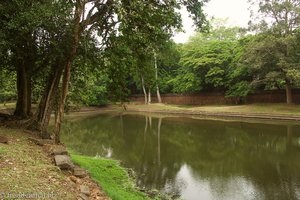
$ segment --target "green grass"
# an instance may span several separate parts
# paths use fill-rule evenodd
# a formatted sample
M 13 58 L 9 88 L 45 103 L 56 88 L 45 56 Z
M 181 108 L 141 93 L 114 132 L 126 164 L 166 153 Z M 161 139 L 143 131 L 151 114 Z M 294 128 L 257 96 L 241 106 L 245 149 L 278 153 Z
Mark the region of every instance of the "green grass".
M 138 200 L 149 199 L 145 194 L 139 191 L 134 185 L 133 180 L 129 176 L 125 169 L 124 169 L 119 165 L 118 161 L 108 159 L 100 158 L 94 158 L 72 154 L 71 153 L 72 160 L 79 165 L 85 169 L 89 171 L 93 179 L 97 181 L 108 195 L 108 196 L 114 200 Z

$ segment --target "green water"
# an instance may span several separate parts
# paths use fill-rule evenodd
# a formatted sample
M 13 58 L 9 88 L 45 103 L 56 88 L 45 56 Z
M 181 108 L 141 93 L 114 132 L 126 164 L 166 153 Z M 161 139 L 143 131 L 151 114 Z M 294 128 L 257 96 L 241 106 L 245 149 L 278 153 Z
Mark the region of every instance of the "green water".
M 84 155 L 109 157 L 120 160 L 123 166 L 131 168 L 136 172 L 138 186 L 150 189 L 156 189 L 172 195 L 179 195 L 182 199 L 193 200 L 219 200 L 268 199 L 273 200 L 277 199 L 288 200 L 300 199 L 300 125 L 277 122 L 265 123 L 230 122 L 211 120 L 203 120 L 178 117 L 153 117 L 138 115 L 103 114 L 98 116 L 89 117 L 64 123 L 62 141 L 71 149 Z

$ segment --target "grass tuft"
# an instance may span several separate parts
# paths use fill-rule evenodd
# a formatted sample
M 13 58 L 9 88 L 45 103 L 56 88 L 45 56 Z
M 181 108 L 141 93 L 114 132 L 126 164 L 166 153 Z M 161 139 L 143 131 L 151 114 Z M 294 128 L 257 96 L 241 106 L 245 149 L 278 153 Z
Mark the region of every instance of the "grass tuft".
M 89 171 L 93 179 L 97 181 L 108 195 L 110 197 L 114 200 L 138 200 L 149 199 L 145 194 L 139 191 L 134 185 L 133 180 L 129 176 L 127 172 L 120 166 L 118 161 L 102 158 L 95 158 L 77 155 L 75 154 L 71 154 L 72 160 L 79 165 L 85 169 Z

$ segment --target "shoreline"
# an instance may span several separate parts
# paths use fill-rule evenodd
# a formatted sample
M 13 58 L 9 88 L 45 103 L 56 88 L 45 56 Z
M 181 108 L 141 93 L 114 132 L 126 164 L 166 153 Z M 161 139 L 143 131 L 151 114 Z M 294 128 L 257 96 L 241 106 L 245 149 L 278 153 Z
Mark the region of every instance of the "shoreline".
M 256 104 L 234 105 L 203 105 L 199 106 L 195 105 L 194 106 L 186 105 L 167 104 L 153 103 L 148 105 L 142 104 L 136 104 L 132 102 L 126 104 L 126 111 L 121 105 L 113 104 L 109 104 L 105 106 L 98 107 L 94 106 L 86 106 L 82 107 L 78 110 L 70 110 L 70 112 L 66 113 L 66 116 L 70 115 L 74 116 L 81 115 L 90 115 L 100 113 L 111 112 L 115 111 L 122 112 L 139 112 L 159 114 L 173 114 L 189 116 L 217 117 L 231 118 L 252 119 L 277 120 L 292 121 L 296 122 L 300 121 L 300 105 L 274 104 L 266 103 L 268 104 Z M 5 108 L 1 108 L 0 111 L 4 115 L 11 115 L 10 107 Z M 254 106 L 254 110 L 263 108 L 262 112 L 250 110 Z M 292 111 L 295 107 L 296 111 Z M 272 110 L 273 106 L 276 109 Z M 238 108 L 242 107 L 242 109 Z
M 250 112 L 221 112 L 211 111 L 195 110 L 192 109 L 197 108 L 203 108 L 201 107 L 191 107 L 186 109 L 182 108 L 177 105 L 152 104 L 150 105 L 138 105 L 131 104 L 127 105 L 127 111 L 130 112 L 148 113 L 167 114 L 173 114 L 189 116 L 193 116 L 214 117 L 235 118 L 250 119 L 276 120 L 287 121 L 294 121 L 299 122 L 300 120 L 300 114 L 293 114 L 279 113 L 281 114 L 273 113 L 266 113 L 260 112 L 262 113 L 256 112 L 258 113 Z M 211 107 L 220 107 L 218 106 L 208 106 Z M 227 106 L 225 107 L 229 107 L 231 106 Z M 236 106 L 232 106 L 232 108 L 234 107 Z M 205 105 L 204 108 L 206 108 Z
M 91 199 L 108 200 L 110 199 L 102 189 L 101 184 L 97 184 L 89 175 L 77 166 L 73 166 L 75 171 L 76 167 L 77 173 L 68 167 L 73 163 L 70 163 L 63 161 L 64 168 L 57 165 L 56 155 L 66 157 L 70 154 L 64 150 L 64 145 L 53 145 L 50 141 L 41 139 L 32 132 L 16 128 L 16 129 L 0 126 L 0 182 L 1 188 L 0 199 L 7 199 L 14 198 L 13 196 L 9 196 L 9 194 L 16 195 L 22 194 L 24 196 L 37 197 L 37 195 L 45 195 L 52 199 Z
M 137 186 L 135 182 L 137 177 L 134 176 L 131 171 L 132 169 L 122 166 L 120 161 L 112 158 L 98 157 L 92 157 L 75 153 L 71 151 L 71 157 L 73 161 L 81 167 L 88 171 L 91 176 L 93 180 L 100 184 L 104 191 L 109 197 L 113 199 L 136 200 L 143 200 L 160 199 L 160 197 L 164 197 L 164 200 L 167 196 L 156 191 L 142 189 Z
M 152 111 L 146 110 L 140 110 L 130 109 L 129 112 L 135 112 L 142 113 L 140 112 L 148 113 L 167 114 L 176 114 L 190 116 L 194 116 L 213 117 L 223 117 L 236 118 L 255 119 L 275 120 L 298 121 L 300 121 L 300 115 L 299 117 L 290 115 L 276 115 L 258 114 L 254 114 L 234 113 L 221 113 L 205 112 L 201 112 L 181 111 L 172 111 L 156 110 Z
M 1 178 L 0 183 L 2 191 L 0 193 L 0 199 L 12 197 L 19 194 L 31 196 L 38 195 L 47 195 L 53 199 L 90 199 L 107 200 L 116 198 L 118 199 L 122 198 L 128 200 L 146 200 L 155 199 L 162 194 L 149 191 L 141 191 L 135 184 L 135 177 L 130 175 L 129 170 L 121 165 L 119 161 L 114 159 L 107 159 L 103 157 L 97 158 L 77 154 L 71 150 L 69 152 L 63 144 L 57 145 L 53 145 L 50 141 L 41 139 L 34 134 L 33 132 L 16 128 L 8 128 L 0 125 L 0 174 Z M 70 156 L 72 163 L 63 162 L 63 166 L 75 164 L 73 170 L 68 167 L 64 169 L 57 165 L 56 155 Z M 18 176 L 22 174 L 22 179 Z M 58 147 L 63 147 L 63 150 Z M 77 172 L 74 171 L 75 167 Z

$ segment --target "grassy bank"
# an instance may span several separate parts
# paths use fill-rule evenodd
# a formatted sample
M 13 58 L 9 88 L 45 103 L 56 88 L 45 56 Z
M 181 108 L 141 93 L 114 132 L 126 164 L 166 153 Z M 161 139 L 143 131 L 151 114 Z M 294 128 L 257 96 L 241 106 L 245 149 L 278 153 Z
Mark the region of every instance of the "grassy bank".
M 0 143 L 0 191 L 6 195 L 10 193 L 16 194 L 23 193 L 28 195 L 41 194 L 49 195 L 54 194 L 53 199 L 76 199 L 76 195 L 73 188 L 70 186 L 70 182 L 66 176 L 55 166 L 53 164 L 51 160 L 45 152 L 43 148 L 32 143 L 28 140 L 29 134 L 21 130 L 11 129 L 0 127 L 0 136 L 8 137 L 8 144 L 4 144 Z M 13 199 L 6 196 L 0 196 L 0 199 Z
M 296 105 L 294 104 L 290 105 L 284 104 L 258 104 L 236 105 L 214 105 L 198 106 L 176 105 L 160 104 L 142 105 L 128 104 L 128 110 L 135 111 L 152 111 L 156 112 L 160 111 L 165 112 L 183 112 L 181 113 L 187 112 L 193 114 L 204 112 L 209 113 L 230 113 L 249 114 L 253 114 L 284 115 L 288 115 L 295 116 L 300 115 L 300 105 Z
M 118 161 L 102 158 L 94 158 L 72 154 L 72 160 L 79 165 L 89 171 L 93 179 L 97 181 L 101 186 L 106 193 L 114 200 L 144 200 L 149 199 L 145 194 L 139 191 L 135 188 L 133 180 L 129 176 L 125 169 L 124 169 L 119 165 Z
M 222 113 L 230 113 L 253 114 L 267 114 L 290 115 L 300 115 L 300 104 L 294 104 L 288 105 L 284 103 L 268 103 L 237 105 L 205 105 L 201 106 L 195 105 L 184 105 L 162 104 L 155 103 L 148 105 L 131 103 L 126 106 L 129 111 L 162 111 L 166 112 L 170 111 L 183 112 L 187 111 L 190 112 L 199 112 Z M 103 112 L 114 111 L 120 111 L 120 112 L 124 111 L 122 107 L 118 105 L 110 105 L 106 107 L 83 107 L 77 112 L 72 112 L 72 117 L 78 116 L 81 117 L 84 115 L 98 114 Z M 13 110 L 15 106 L 15 103 L 9 103 L 4 106 L 0 103 L 0 111 Z

